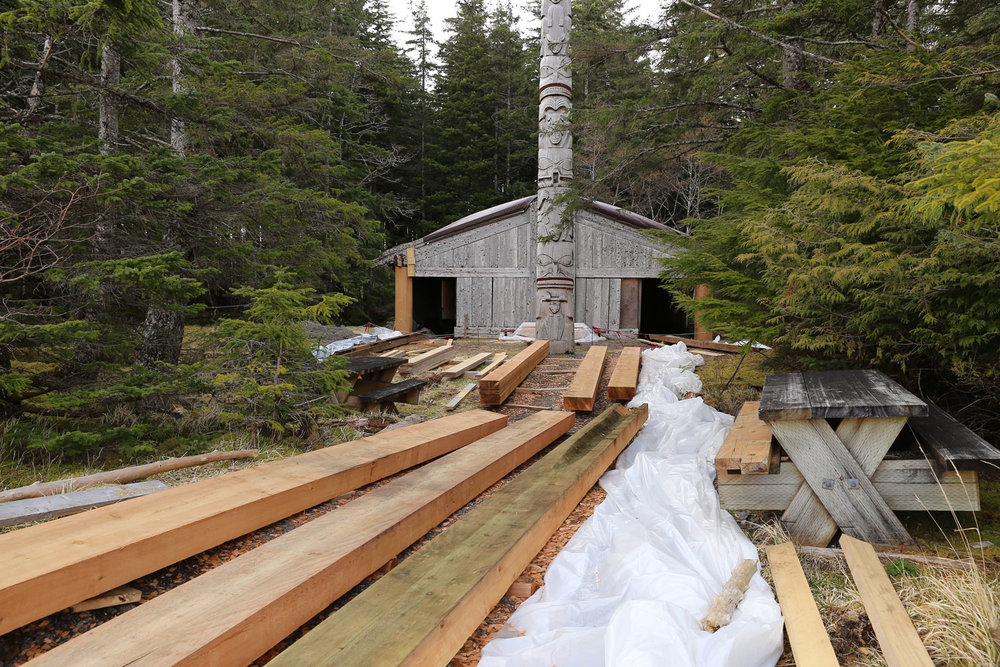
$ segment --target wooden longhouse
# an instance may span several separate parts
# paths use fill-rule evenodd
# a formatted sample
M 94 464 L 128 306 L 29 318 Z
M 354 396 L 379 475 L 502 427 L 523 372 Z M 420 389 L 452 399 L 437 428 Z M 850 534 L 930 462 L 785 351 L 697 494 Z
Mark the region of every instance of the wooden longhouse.
M 376 261 L 395 268 L 395 328 L 406 331 L 425 326 L 437 333 L 461 336 L 494 336 L 535 320 L 537 208 L 534 195 L 476 212 L 413 242 L 391 248 Z M 674 307 L 669 294 L 659 287 L 660 259 L 674 251 L 669 239 L 681 233 L 648 218 L 596 200 L 574 214 L 575 282 L 574 296 L 576 320 L 596 328 L 634 335 L 639 332 L 686 332 L 692 330 L 683 313 Z

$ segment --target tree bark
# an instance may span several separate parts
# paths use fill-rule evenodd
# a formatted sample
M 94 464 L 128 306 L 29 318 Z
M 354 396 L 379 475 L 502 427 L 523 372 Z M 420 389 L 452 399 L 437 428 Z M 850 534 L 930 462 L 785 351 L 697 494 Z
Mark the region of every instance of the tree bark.
M 36 71 L 32 86 L 27 101 L 27 107 L 24 114 L 25 118 L 33 114 L 40 105 L 45 86 L 44 79 L 44 71 L 53 48 L 53 41 L 51 36 L 45 36 L 43 46 L 43 52 L 39 62 L 39 67 Z
M 109 41 L 102 46 L 101 69 L 101 81 L 103 86 L 99 93 L 99 123 L 98 134 L 102 143 L 100 149 L 101 155 L 110 155 L 116 153 L 119 142 L 119 117 L 117 105 L 113 97 L 108 91 L 106 87 L 117 87 L 120 82 L 120 55 Z
M 169 310 L 157 305 L 150 305 L 147 310 L 146 318 L 142 327 L 141 342 L 136 355 L 136 364 L 143 367 L 152 368 L 158 361 L 175 365 L 179 361 L 183 337 L 184 318 L 182 314 Z
M 193 34 L 197 27 L 197 21 L 195 0 L 172 0 L 173 22 L 174 33 L 180 38 Z M 189 140 L 184 121 L 175 117 L 171 121 L 171 145 L 178 155 L 184 156 L 188 149 Z M 181 94 L 187 90 L 185 76 L 179 55 L 172 58 L 172 90 L 174 94 Z
M 800 90 L 805 90 L 808 86 L 803 75 L 805 63 L 805 56 L 801 47 L 801 40 L 794 36 L 786 36 L 785 41 L 793 48 L 784 48 L 782 58 L 782 86 L 789 89 Z M 800 4 L 801 0 L 784 0 L 782 7 L 783 11 L 788 11 Z
M 877 39 L 881 36 L 885 22 L 885 0 L 874 0 L 873 5 L 872 34 L 873 39 Z
M 918 0 L 909 0 L 907 8 L 907 30 L 912 34 L 917 32 L 919 27 L 920 4 Z M 916 48 L 914 43 L 909 43 L 906 50 L 913 50 Z

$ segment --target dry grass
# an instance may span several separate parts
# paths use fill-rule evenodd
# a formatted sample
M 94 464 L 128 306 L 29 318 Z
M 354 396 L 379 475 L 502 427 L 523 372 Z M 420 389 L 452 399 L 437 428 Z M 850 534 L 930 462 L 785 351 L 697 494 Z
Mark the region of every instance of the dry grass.
M 766 373 L 763 368 L 766 358 L 763 352 L 758 350 L 751 350 L 744 354 L 728 354 L 724 356 L 707 356 L 705 365 L 698 368 L 698 374 L 703 384 L 702 396 L 706 403 L 724 413 L 735 415 L 744 402 L 759 399 Z

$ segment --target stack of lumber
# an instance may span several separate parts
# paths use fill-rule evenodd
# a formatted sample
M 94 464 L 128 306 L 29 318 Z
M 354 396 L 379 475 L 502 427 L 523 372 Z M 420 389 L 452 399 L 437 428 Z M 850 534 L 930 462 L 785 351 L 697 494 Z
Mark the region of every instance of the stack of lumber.
M 737 416 L 735 421 L 715 459 L 715 467 L 718 474 L 767 474 L 771 466 L 772 452 L 778 448 L 773 443 L 773 437 L 769 425 L 758 417 L 760 401 L 746 401 Z
M 456 348 L 450 344 L 445 346 L 439 347 L 411 358 L 405 363 L 399 367 L 398 372 L 402 375 L 415 375 L 435 368 L 455 356 L 456 352 Z
M 503 363 L 508 354 L 500 352 L 493 355 L 489 364 L 479 371 L 466 371 L 465 376 L 477 380 L 489 374 L 501 364 Z
M 549 341 L 541 340 L 531 344 L 497 369 L 479 381 L 480 401 L 482 405 L 501 405 L 515 389 L 549 352 Z
M 592 346 L 578 368 L 573 380 L 563 395 L 563 405 L 565 410 L 584 411 L 592 411 L 594 406 L 607 355 L 608 348 L 603 346 Z
M 450 452 L 505 427 L 507 417 L 478 409 L 457 414 L 216 477 L 0 535 L 3 566 L 0 570 L 0 635 L 161 568 L 377 480 Z
M 608 385 L 607 395 L 610 400 L 631 400 L 635 395 L 638 384 L 638 380 L 641 362 L 641 348 L 632 346 L 623 349 L 618 359 Z
M 278 656 L 271 664 L 280 667 L 304 665 L 446 665 L 562 522 L 640 429 L 647 416 L 646 405 L 631 412 L 617 405 L 607 410 L 502 488 L 490 496 Z
M 571 428 L 575 418 L 570 413 L 548 412 L 531 416 L 405 475 L 220 566 L 56 648 L 36 660 L 38 665 L 181 664 L 244 665 L 253 661 L 463 505 Z
M 933 664 L 924 645 L 882 566 L 872 545 L 844 534 L 840 543 L 888 667 L 929 667 Z M 824 667 L 834 667 L 839 664 L 792 543 L 767 546 L 766 551 L 776 592 L 785 622 L 785 627 L 796 664 Z
M 354 347 L 334 353 L 338 355 L 348 356 L 371 355 L 383 351 L 388 350 L 414 342 L 422 340 L 426 338 L 426 334 L 420 333 L 410 333 L 404 335 Z
M 450 379 L 458 377 L 472 370 L 486 362 L 492 355 L 488 352 L 484 352 L 475 355 L 469 359 L 461 360 L 453 365 L 446 368 L 442 371 L 442 377 L 446 379 Z

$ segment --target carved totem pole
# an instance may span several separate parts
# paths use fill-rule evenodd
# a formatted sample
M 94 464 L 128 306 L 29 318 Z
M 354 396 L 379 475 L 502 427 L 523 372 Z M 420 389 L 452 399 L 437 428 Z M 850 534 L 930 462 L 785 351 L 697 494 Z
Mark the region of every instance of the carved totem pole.
M 542 0 L 539 130 L 537 216 L 536 301 L 536 338 L 550 340 L 550 354 L 572 352 L 574 345 L 574 225 L 561 198 L 573 176 L 572 138 L 568 125 L 572 99 L 572 86 L 569 39 L 571 24 L 571 0 Z

